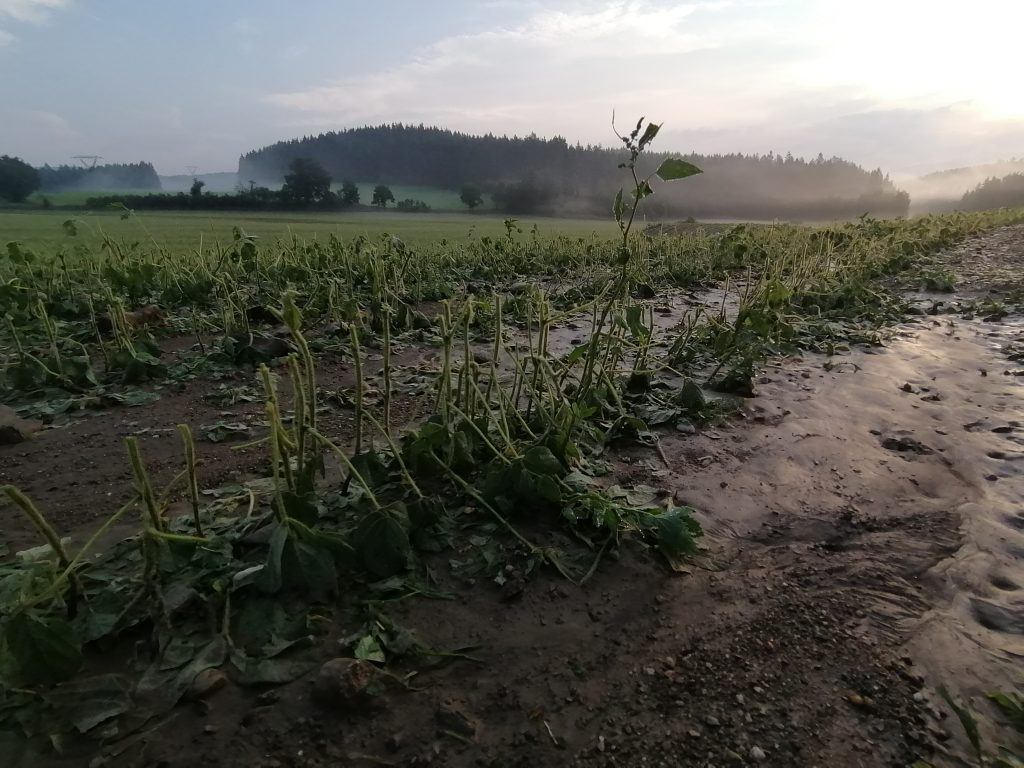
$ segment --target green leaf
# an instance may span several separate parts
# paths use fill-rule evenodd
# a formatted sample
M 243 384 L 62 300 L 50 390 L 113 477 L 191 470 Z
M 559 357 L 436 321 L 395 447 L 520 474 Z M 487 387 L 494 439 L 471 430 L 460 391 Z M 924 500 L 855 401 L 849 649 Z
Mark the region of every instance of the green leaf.
M 288 528 L 281 524 L 270 536 L 266 565 L 258 577 L 256 583 L 261 592 L 274 593 L 279 591 L 283 585 L 283 557 L 285 546 L 288 540 Z
M 689 414 L 699 415 L 708 403 L 702 390 L 698 384 L 691 379 L 686 379 L 676 398 L 676 402 L 684 408 Z
M 251 657 L 241 651 L 236 650 L 231 655 L 231 661 L 238 673 L 232 676 L 237 683 L 248 686 L 255 685 L 278 685 L 292 682 L 315 668 L 316 664 L 310 660 Z
M 526 468 L 532 472 L 540 475 L 559 476 L 565 473 L 561 464 L 550 449 L 542 445 L 530 447 L 524 455 L 523 461 Z
M 281 492 L 281 499 L 286 515 L 307 525 L 315 524 L 319 516 L 315 495 L 309 494 L 301 494 L 290 491 Z
M 352 457 L 351 462 L 360 476 L 364 480 L 373 488 L 379 487 L 387 482 L 389 478 L 389 472 L 379 453 L 375 451 L 367 451 Z
M 954 712 L 970 742 L 980 763 L 983 753 L 980 733 L 977 720 L 970 710 L 956 702 L 944 686 L 939 686 L 938 692 Z
M 46 694 L 46 699 L 53 705 L 58 721 L 71 723 L 79 733 L 87 733 L 99 725 L 130 710 L 132 706 L 130 694 L 131 684 L 127 676 L 116 674 L 108 674 L 74 681 L 54 689 Z
M 637 304 L 632 304 L 626 310 L 625 322 L 634 339 L 642 342 L 648 340 L 651 335 L 651 329 L 644 323 L 644 306 Z
M 649 520 L 653 524 L 659 548 L 674 569 L 678 569 L 682 558 L 697 551 L 696 539 L 702 532 L 700 526 L 692 516 L 693 510 L 687 507 L 679 507 L 660 514 L 650 515 Z
M 200 437 L 210 442 L 217 443 L 222 442 L 226 440 L 244 438 L 250 434 L 250 429 L 249 425 L 243 422 L 228 423 L 226 422 L 219 422 L 211 425 L 201 425 L 200 430 Z
M 1019 694 L 1007 694 L 997 691 L 986 693 L 986 697 L 992 701 L 1001 709 L 1003 713 L 1010 721 L 1015 729 L 1020 733 L 1024 734 L 1024 697 Z
M 643 180 L 633 192 L 634 197 L 638 200 L 641 200 L 654 193 L 654 191 L 647 180 Z
M 386 660 L 384 651 L 376 637 L 368 634 L 360 639 L 354 650 L 354 654 L 355 658 L 384 664 Z
M 644 132 L 639 141 L 639 149 L 643 150 L 657 135 L 662 125 L 649 122 Z
M 169 671 L 163 669 L 162 660 L 157 661 L 149 667 L 136 688 L 136 696 L 142 700 L 147 707 L 153 708 L 155 714 L 168 710 L 174 706 L 187 692 L 198 674 L 208 669 L 221 666 L 227 658 L 228 651 L 226 642 L 223 637 L 218 636 L 205 645 L 199 648 L 193 658 L 181 668 Z
M 318 596 L 336 593 L 338 578 L 332 553 L 319 545 L 315 540 L 305 538 L 299 535 L 290 535 L 284 553 L 282 565 L 285 585 L 306 589 Z
M 623 200 L 624 194 L 623 190 L 620 188 L 616 195 L 613 205 L 613 214 L 617 222 L 621 222 L 623 218 L 623 214 L 625 209 Z
M 668 158 L 661 164 L 656 173 L 661 179 L 666 181 L 682 179 L 702 173 L 701 169 L 687 162 L 677 158 Z
M 382 510 L 369 513 L 360 523 L 354 534 L 354 544 L 364 568 L 376 578 L 386 578 L 402 572 L 407 569 L 410 546 L 407 530 L 397 515 Z
M 553 504 L 558 504 L 561 500 L 561 489 L 558 483 L 552 476 L 536 476 L 533 486 L 537 494 L 543 499 Z
M 308 636 L 307 615 L 304 605 L 283 605 L 283 601 L 273 596 L 249 593 L 244 600 L 234 601 L 237 606 L 232 612 L 232 637 L 236 646 L 255 656 L 266 658 L 272 655 L 267 649 L 273 645 L 279 645 L 282 639 L 291 641 Z
M 41 619 L 27 613 L 19 613 L 10 619 L 4 628 L 4 637 L 7 647 L 17 664 L 19 675 L 26 684 L 55 683 L 68 679 L 78 671 L 83 661 L 81 649 L 69 621 L 57 618 Z

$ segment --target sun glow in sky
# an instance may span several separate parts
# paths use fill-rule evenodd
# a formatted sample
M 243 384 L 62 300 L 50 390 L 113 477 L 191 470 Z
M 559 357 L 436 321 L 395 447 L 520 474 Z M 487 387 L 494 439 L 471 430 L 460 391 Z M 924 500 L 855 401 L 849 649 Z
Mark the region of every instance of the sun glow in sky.
M 817 54 L 817 65 L 808 71 L 807 82 L 823 88 L 844 86 L 861 89 L 870 97 L 887 102 L 912 106 L 967 104 L 974 106 L 983 118 L 1024 118 L 1024 89 L 1021 82 L 1020 48 L 1024 19 L 1024 3 L 1013 0 L 980 0 L 975 2 L 862 0 L 856 3 L 818 3 L 801 24 L 799 35 L 832 41 Z
M 662 149 L 704 152 L 792 152 L 798 155 L 836 154 L 896 173 L 909 174 L 1024 155 L 1024 90 L 1018 82 L 1022 0 L 856 0 L 545 0 L 449 0 L 443 3 L 397 0 L 384 4 L 322 0 L 288 4 L 267 0 L 155 3 L 103 0 L 0 0 L 0 152 L 58 164 L 77 154 L 100 154 L 109 161 L 152 160 L 162 173 L 180 173 L 190 164 L 207 171 L 234 170 L 239 154 L 275 140 L 340 128 L 393 121 L 435 124 L 471 132 L 560 134 L 572 141 L 611 143 L 611 110 L 625 119 L 643 114 L 666 124 L 658 143 Z

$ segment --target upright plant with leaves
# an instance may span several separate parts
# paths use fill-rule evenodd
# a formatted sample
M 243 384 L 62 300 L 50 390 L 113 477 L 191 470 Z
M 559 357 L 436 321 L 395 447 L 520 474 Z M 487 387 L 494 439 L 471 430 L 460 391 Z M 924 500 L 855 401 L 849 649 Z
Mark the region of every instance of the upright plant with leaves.
M 680 180 L 702 173 L 699 168 L 679 158 L 667 158 L 654 172 L 645 176 L 637 169 L 644 152 L 659 133 L 661 125 L 640 118 L 631 132 L 624 136 L 617 134 L 630 156 L 618 166 L 629 173 L 631 188 L 628 193 L 624 188 L 619 190 L 613 201 L 612 213 L 621 235 L 616 258 L 619 269 L 617 276 L 594 324 L 579 388 L 583 397 L 589 396 L 595 380 L 595 368 L 603 348 L 600 343 L 601 335 L 611 313 L 629 292 L 630 270 L 635 260 L 636 250 L 631 239 L 634 224 L 644 199 L 655 193 L 650 181 L 657 177 L 664 181 Z

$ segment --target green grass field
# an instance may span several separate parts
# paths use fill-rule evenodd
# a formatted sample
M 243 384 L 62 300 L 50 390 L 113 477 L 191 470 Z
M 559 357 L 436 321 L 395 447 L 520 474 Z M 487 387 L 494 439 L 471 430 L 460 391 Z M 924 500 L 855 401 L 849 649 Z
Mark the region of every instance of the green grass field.
M 361 235 L 373 238 L 387 232 L 411 244 L 505 235 L 504 217 L 496 214 L 440 213 L 410 214 L 393 211 L 345 213 L 239 212 L 143 212 L 124 220 L 117 212 L 22 210 L 0 213 L 0 245 L 16 240 L 33 249 L 51 250 L 77 241 L 96 247 L 104 234 L 128 241 L 154 242 L 170 250 L 184 250 L 231 240 L 233 227 L 238 226 L 247 233 L 269 241 L 295 236 L 304 239 L 325 238 L 332 234 L 346 240 Z M 527 217 L 516 222 L 526 236 L 535 224 L 540 237 L 566 236 L 587 238 L 594 236 L 605 238 L 613 236 L 617 230 L 613 221 Z M 78 238 L 68 238 L 61 223 L 72 218 L 78 225 Z

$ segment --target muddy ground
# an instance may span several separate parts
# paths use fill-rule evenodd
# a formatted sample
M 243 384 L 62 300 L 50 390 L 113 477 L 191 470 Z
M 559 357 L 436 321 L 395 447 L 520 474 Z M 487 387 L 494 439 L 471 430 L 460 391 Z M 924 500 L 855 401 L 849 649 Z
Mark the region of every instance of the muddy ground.
M 832 357 L 809 355 L 772 361 L 759 378 L 758 393 L 729 425 L 661 437 L 667 466 L 653 450 L 637 448 L 617 456 L 622 481 L 672 488 L 678 501 L 695 507 L 706 532 L 703 552 L 685 573 L 670 573 L 655 554 L 628 546 L 581 588 L 546 572 L 533 577 L 513 600 L 494 584 L 443 583 L 459 597 L 453 601 L 405 601 L 392 614 L 437 649 L 474 645 L 479 663 L 460 661 L 414 676 L 415 691 L 394 686 L 368 711 L 323 708 L 312 701 L 313 675 L 263 694 L 228 686 L 202 707 L 187 704 L 132 749 L 97 766 L 244 766 L 428 765 L 443 766 L 909 766 L 920 758 L 936 765 L 960 765 L 968 750 L 961 728 L 936 691 L 943 684 L 980 714 L 987 743 L 1021 747 L 982 694 L 1019 685 L 1024 642 L 1024 403 L 1013 343 L 1024 343 L 1024 320 L 1017 314 L 980 316 L 956 312 L 958 297 L 998 297 L 1015 289 L 1011 274 L 1024 260 L 1024 228 L 1011 228 L 972 240 L 942 258 L 960 277 L 956 296 L 920 296 L 922 307 L 945 306 L 895 329 L 886 345 Z M 125 496 L 128 477 L 121 439 L 140 432 L 146 454 L 165 478 L 181 463 L 175 423 L 214 423 L 223 409 L 201 398 L 213 384 L 194 382 L 148 406 L 104 412 L 40 433 L 32 442 L 0 448 L 0 482 L 13 482 L 39 501 L 63 531 L 93 523 Z M 260 446 L 239 451 L 222 443 L 201 445 L 206 486 L 249 476 L 263 461 Z M 3 539 L 14 548 L 36 543 L 10 509 L 0 509 Z M 341 362 L 320 376 L 324 387 L 345 376 Z M 242 419 L 258 420 L 258 404 L 231 408 Z M 346 629 L 339 626 L 322 651 L 327 660 Z M 410 394 L 406 414 L 425 413 L 421 400 Z

